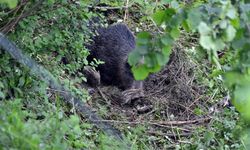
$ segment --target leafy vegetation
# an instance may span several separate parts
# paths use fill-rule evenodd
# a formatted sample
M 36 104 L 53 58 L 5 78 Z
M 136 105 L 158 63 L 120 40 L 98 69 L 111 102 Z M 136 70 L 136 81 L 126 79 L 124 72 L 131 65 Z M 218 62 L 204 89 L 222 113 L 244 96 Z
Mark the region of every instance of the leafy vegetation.
M 88 51 L 83 45 L 89 42 L 92 34 L 87 25 L 91 18 L 98 16 L 107 20 L 125 21 L 132 26 L 136 26 L 137 38 L 135 51 L 130 54 L 128 61 L 132 67 L 135 78 L 142 81 L 151 73 L 159 72 L 172 59 L 173 51 L 178 43 L 185 45 L 186 52 L 189 57 L 180 61 L 194 62 L 199 65 L 191 72 L 186 74 L 195 74 L 195 86 L 205 85 L 205 92 L 200 97 L 208 97 L 209 102 L 201 102 L 201 104 L 191 108 L 200 98 L 193 99 L 185 108 L 193 115 L 201 116 L 205 114 L 211 117 L 205 125 L 173 126 L 160 129 L 151 126 L 165 126 L 158 122 L 176 119 L 177 114 L 162 115 L 164 103 L 155 104 L 154 115 L 145 115 L 143 122 L 129 123 L 125 122 L 115 126 L 125 133 L 126 140 L 131 143 L 132 149 L 166 149 L 170 148 L 181 149 L 248 149 L 250 138 L 248 125 L 250 114 L 248 110 L 250 106 L 249 84 L 249 60 L 248 56 L 249 42 L 249 33 L 250 6 L 247 1 L 239 0 L 234 2 L 217 0 L 186 2 L 172 0 L 162 1 L 148 1 L 134 0 L 128 1 L 114 0 L 110 1 L 104 0 L 99 2 L 87 1 L 64 1 L 50 0 L 39 5 L 39 1 L 0 1 L 0 20 L 4 20 L 0 24 L 1 31 L 7 33 L 10 39 L 14 42 L 29 55 L 51 72 L 84 101 L 95 107 L 103 118 L 115 120 L 126 119 L 123 113 L 112 114 L 110 106 L 103 103 L 95 103 L 87 93 L 86 89 L 81 86 L 86 80 L 80 69 L 84 66 L 90 64 L 94 66 L 101 62 L 87 62 Z M 0 149 L 80 149 L 84 148 L 93 149 L 124 149 L 120 144 L 103 134 L 84 119 L 77 115 L 74 107 L 70 108 L 61 102 L 61 98 L 58 93 L 64 91 L 54 91 L 41 81 L 34 77 L 26 67 L 19 64 L 4 51 L 0 49 Z M 234 105 L 240 114 L 233 107 L 224 108 L 222 99 L 229 97 L 228 90 Z M 161 121 L 152 123 L 152 119 Z M 176 93 L 178 97 L 182 93 Z M 212 65 L 205 60 L 211 61 Z M 141 118 L 139 114 L 135 117 Z
M 230 89 L 233 103 L 241 114 L 246 120 L 250 120 L 250 115 L 248 109 L 250 105 L 249 87 L 249 64 L 248 66 L 249 37 L 250 33 L 249 28 L 249 3 L 242 1 L 237 1 L 233 2 L 229 1 L 213 1 L 213 0 L 206 3 L 199 2 L 194 5 L 181 5 L 180 3 L 176 3 L 175 7 L 171 7 L 164 10 L 159 10 L 154 13 L 152 17 L 157 25 L 162 27 L 165 32 L 163 36 L 158 36 L 152 40 L 154 40 L 157 46 L 151 46 L 152 36 L 148 33 L 141 33 L 147 36 L 138 36 L 136 52 L 131 53 L 129 63 L 134 66 L 132 69 L 136 78 L 139 79 L 144 79 L 151 72 L 155 72 L 159 71 L 161 66 L 165 65 L 165 61 L 167 61 L 169 57 L 167 57 L 174 41 L 180 36 L 180 28 L 193 33 L 198 31 L 199 35 L 199 43 L 207 52 L 209 60 L 213 62 L 218 67 L 213 71 L 217 71 L 218 76 L 223 75 L 223 80 L 225 81 L 225 85 Z M 223 55 L 231 55 L 231 60 L 227 62 L 226 66 L 221 66 L 218 53 L 223 53 Z M 141 44 L 143 44 L 143 52 L 141 49 Z
M 226 70 L 227 72 L 225 76 L 226 81 L 229 87 L 242 87 L 244 83 L 248 84 L 246 76 L 243 82 L 232 80 L 238 75 L 236 70 L 240 68 L 242 74 L 243 70 L 243 75 L 247 67 L 246 61 L 248 60 L 244 52 L 247 52 L 248 36 L 249 10 L 246 8 L 250 5 L 237 0 L 234 5 L 229 1 L 210 1 L 204 4 L 202 3 L 198 4 L 194 7 L 184 6 L 183 7 L 179 4 L 177 8 L 169 8 L 165 10 L 160 10 L 154 13 L 152 17 L 157 25 L 163 27 L 165 34 L 161 37 L 155 38 L 153 43 L 157 43 L 157 46 L 153 46 L 154 50 L 150 44 L 152 39 L 149 33 L 139 33 L 136 51 L 133 52 L 130 57 L 130 64 L 139 69 L 134 68 L 135 77 L 145 78 L 147 74 L 143 75 L 144 72 L 157 72 L 161 66 L 165 65 L 164 61 L 167 61 L 168 57 L 166 57 L 170 50 L 172 43 L 180 36 L 180 26 L 187 31 L 195 32 L 198 31 L 200 35 L 199 42 L 202 47 L 207 50 L 209 59 L 216 64 L 219 70 L 223 69 L 219 62 L 218 52 L 225 51 L 225 49 L 229 49 L 229 53 L 233 53 L 237 55 L 233 56 L 240 61 L 238 62 L 232 61 L 231 69 Z M 238 96 L 243 94 L 237 94 L 238 90 L 234 89 L 234 99 L 247 102 L 247 100 Z M 144 58 L 143 64 L 140 64 L 142 57 Z M 142 51 L 141 44 L 145 44 Z M 142 69 L 141 74 L 136 73 Z M 230 52 L 234 50 L 240 52 Z M 161 48 L 154 48 L 158 46 Z M 239 13 L 236 11 L 239 10 Z

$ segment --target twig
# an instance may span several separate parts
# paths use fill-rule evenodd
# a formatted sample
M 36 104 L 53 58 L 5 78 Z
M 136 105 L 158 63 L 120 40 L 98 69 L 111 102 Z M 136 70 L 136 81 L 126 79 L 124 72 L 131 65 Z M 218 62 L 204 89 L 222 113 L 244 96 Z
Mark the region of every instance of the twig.
M 207 117 L 205 118 L 193 120 L 181 121 L 157 121 L 153 120 L 149 121 L 127 121 L 111 120 L 96 120 L 96 122 L 108 122 L 115 123 L 130 124 L 142 124 L 157 125 L 178 125 L 176 126 L 181 125 L 192 124 L 196 124 L 206 122 L 212 119 L 211 117 Z
M 129 0 L 126 0 L 126 6 L 125 10 L 124 19 L 123 18 L 124 22 L 125 22 L 128 16 L 128 8 Z
M 201 123 L 211 120 L 209 119 L 213 119 L 211 117 L 207 117 L 205 118 L 193 120 L 181 121 L 160 121 L 159 124 L 170 125 L 179 125 L 192 124 Z
M 98 9 L 102 9 L 105 10 L 103 9 L 109 10 L 122 9 L 127 9 L 129 6 L 113 7 L 103 6 L 88 6 L 88 8 Z
M 22 14 L 12 20 L 8 23 L 2 28 L 1 29 L 1 33 L 2 31 L 5 35 L 6 34 L 12 29 L 13 29 L 20 20 L 26 17 L 33 11 L 38 7 L 41 5 L 44 0 L 41 0 L 39 1 L 31 8 L 25 12 L 23 11 L 26 9 L 23 9 L 22 13 L 20 13 Z M 27 3 L 24 4 L 26 8 L 27 4 Z
M 105 100 L 108 105 L 111 105 L 110 101 L 108 100 L 99 87 L 97 87 L 95 88 L 99 91 L 98 92 L 103 99 Z
M 167 136 L 171 138 L 176 138 L 177 137 L 176 134 L 166 133 L 157 132 L 153 131 L 148 131 L 147 133 L 154 135 L 161 136 Z M 189 136 L 193 134 L 192 132 L 188 133 L 184 133 L 178 134 L 178 138 L 180 136 L 182 137 L 186 136 L 184 137 Z

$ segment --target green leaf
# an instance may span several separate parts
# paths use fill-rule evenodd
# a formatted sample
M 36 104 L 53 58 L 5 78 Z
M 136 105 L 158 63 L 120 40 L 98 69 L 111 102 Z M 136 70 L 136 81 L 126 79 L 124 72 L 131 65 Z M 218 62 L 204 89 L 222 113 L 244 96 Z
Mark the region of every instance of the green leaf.
M 211 45 L 213 45 L 213 41 L 211 36 L 206 36 L 208 35 L 203 36 L 201 35 L 199 42 L 200 44 L 204 49 L 211 50 L 213 46 Z
M 161 10 L 159 11 L 158 11 L 152 15 L 152 17 L 156 24 L 159 26 L 165 21 L 165 11 Z
M 237 16 L 237 12 L 235 8 L 234 7 L 230 7 L 226 15 L 231 19 L 235 19 Z
M 137 34 L 136 43 L 139 44 L 148 44 L 150 40 L 152 37 L 150 33 L 146 32 L 141 32 Z
M 250 121 L 250 110 L 249 112 L 250 104 L 250 83 L 247 85 L 241 86 L 237 86 L 233 92 L 233 103 L 238 111 L 242 114 L 243 117 L 249 121 Z
M 5 94 L 4 93 L 0 91 L 0 98 L 5 98 Z
M 48 3 L 51 4 L 55 3 L 55 0 L 48 0 Z
M 136 45 L 135 51 L 137 51 L 140 55 L 144 55 L 148 53 L 149 49 L 148 45 L 138 45 L 137 47 Z
M 175 40 L 179 38 L 180 34 L 180 31 L 178 27 L 174 28 L 173 28 L 170 33 L 171 37 L 173 37 Z
M 211 33 L 211 29 L 205 22 L 201 22 L 198 27 L 198 30 L 201 35 L 207 35 Z
M 216 50 L 221 50 L 225 47 L 225 43 L 220 39 L 213 40 L 211 36 L 205 35 L 201 35 L 199 42 L 202 47 L 208 50 L 214 50 L 218 51 Z
M 154 53 L 150 53 L 150 54 L 145 56 L 144 59 L 144 64 L 145 64 L 147 68 L 153 68 L 157 63 L 157 61 Z
M 227 21 L 226 20 L 222 20 L 219 25 L 221 29 L 225 29 L 227 26 Z
M 233 27 L 238 28 L 240 27 L 240 22 L 239 18 L 236 18 L 231 20 L 231 25 L 233 25 Z
M 147 69 L 145 65 L 140 65 L 142 66 L 135 66 L 137 67 L 133 66 L 132 68 L 132 71 L 134 76 L 136 80 L 143 80 L 148 76 L 149 72 L 148 73 Z
M 136 65 L 141 56 L 140 55 L 138 52 L 139 51 L 134 51 L 130 53 L 128 59 L 128 63 L 132 66 Z
M 248 85 L 250 82 L 250 75 L 246 75 L 235 71 L 231 71 L 224 74 L 224 79 L 227 86 L 230 87 L 237 85 Z
M 165 10 L 165 19 L 164 17 L 165 21 L 171 20 L 169 19 L 176 13 L 175 9 L 171 8 L 169 8 Z
M 165 56 L 162 54 L 158 53 L 154 54 L 156 55 L 156 59 L 158 64 L 161 66 L 165 65 L 168 61 L 169 59 L 170 58 Z
M 165 35 L 161 37 L 161 40 L 162 44 L 167 45 L 171 45 L 173 43 L 174 39 L 170 36 L 167 34 L 165 34 Z
M 180 11 L 173 16 L 170 20 L 168 20 L 166 24 L 170 27 L 173 28 L 178 26 L 182 24 L 182 22 L 184 22 L 185 17 L 186 19 L 185 15 L 186 15 L 184 11 L 182 10 Z
M 17 6 L 18 0 L 1 0 L 0 4 L 1 3 L 7 3 L 7 4 L 9 8 L 13 8 Z
M 186 20 L 182 22 L 182 27 L 183 27 L 185 31 L 190 32 L 190 29 L 188 25 L 187 20 Z
M 233 40 L 236 34 L 236 32 L 235 28 L 231 25 L 229 25 L 226 30 L 225 33 L 226 31 L 226 41 L 229 42 Z
M 171 18 L 175 13 L 175 9 L 171 8 L 169 8 L 165 10 L 160 10 L 153 14 L 152 17 L 155 22 L 158 26 L 162 25 L 162 23 L 167 21 L 171 19 Z
M 198 8 L 193 8 L 195 9 L 191 9 L 188 13 L 188 17 L 187 22 L 189 26 L 192 30 L 196 30 L 196 29 L 199 25 L 202 20 L 201 17 L 201 13 Z
M 162 48 L 162 52 L 165 57 L 169 57 L 171 53 L 171 47 L 172 46 L 168 45 Z
M 148 67 L 148 72 L 154 72 L 152 73 L 156 72 L 159 72 L 161 70 L 161 66 L 158 64 L 154 65 L 153 67 L 149 68 Z

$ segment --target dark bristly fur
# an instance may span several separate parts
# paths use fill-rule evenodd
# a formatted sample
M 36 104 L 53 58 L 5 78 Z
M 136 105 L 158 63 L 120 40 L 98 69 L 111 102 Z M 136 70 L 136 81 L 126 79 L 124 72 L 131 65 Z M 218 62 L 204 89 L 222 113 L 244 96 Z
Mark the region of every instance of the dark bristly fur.
M 111 26 L 107 28 L 101 28 L 97 30 L 98 34 L 93 39 L 93 43 L 86 47 L 90 50 L 90 54 L 87 61 L 92 61 L 94 57 L 105 62 L 105 64 L 99 65 L 97 69 L 100 73 L 101 78 L 101 82 L 106 85 L 111 85 L 116 86 L 123 90 L 134 88 L 140 88 L 142 85 L 141 81 L 135 81 L 133 76 L 131 72 L 131 68 L 127 61 L 128 59 L 128 55 L 135 47 L 135 38 L 133 34 L 126 25 L 122 24 L 117 24 Z

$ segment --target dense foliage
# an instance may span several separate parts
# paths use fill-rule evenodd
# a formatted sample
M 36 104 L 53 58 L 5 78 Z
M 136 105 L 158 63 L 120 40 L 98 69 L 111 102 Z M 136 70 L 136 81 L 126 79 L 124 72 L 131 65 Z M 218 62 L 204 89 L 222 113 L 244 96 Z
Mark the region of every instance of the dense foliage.
M 207 52 L 208 58 L 218 67 L 214 70 L 219 78 L 222 75 L 226 86 L 230 89 L 233 103 L 244 118 L 250 121 L 250 114 L 249 110 L 250 104 L 250 97 L 249 92 L 250 88 L 249 63 L 249 42 L 250 32 L 249 28 L 250 18 L 250 4 L 243 1 L 229 1 L 211 0 L 204 3 L 202 2 L 194 3 L 187 5 L 181 5 L 181 3 L 176 2 L 174 6 L 163 10 L 159 10 L 154 13 L 152 17 L 157 25 L 160 26 L 165 33 L 163 35 L 153 38 L 149 33 L 145 32 L 138 34 L 137 45 L 136 51 L 131 53 L 129 62 L 133 67 L 134 76 L 138 79 L 143 79 L 151 72 L 159 71 L 162 66 L 168 61 L 171 48 L 174 42 L 180 35 L 180 29 L 184 29 L 185 31 L 194 33 L 199 32 L 199 43 Z M 221 66 L 220 59 L 225 59 L 226 56 L 227 62 L 222 65 Z M 157 45 L 152 45 L 153 43 Z
M 237 108 L 245 117 L 250 118 L 250 115 L 248 110 L 250 103 L 250 96 L 242 93 L 249 93 L 249 77 L 248 72 L 249 66 L 248 62 L 249 38 L 250 33 L 249 29 L 250 11 L 250 4 L 246 3 L 243 1 L 235 1 L 232 5 L 231 1 L 226 1 L 212 0 L 205 3 L 202 2 L 191 5 L 181 5 L 181 3 L 175 3 L 174 7 L 171 7 L 164 10 L 157 10 L 152 16 L 156 24 L 162 28 L 165 33 L 161 36 L 157 36 L 154 38 L 147 32 L 141 32 L 137 37 L 137 49 L 130 56 L 129 64 L 133 65 L 133 71 L 137 79 L 143 79 L 151 72 L 155 72 L 159 71 L 161 67 L 165 65 L 169 58 L 170 51 L 174 41 L 180 36 L 180 28 L 186 31 L 195 33 L 197 30 L 200 36 L 199 41 L 200 45 L 207 51 L 208 57 L 212 62 L 216 64 L 219 72 L 218 74 L 224 75 L 224 79 L 227 85 L 232 91 L 232 95 L 233 101 Z M 223 55 L 230 55 L 228 62 L 222 67 L 220 63 L 219 53 L 223 58 Z
M 68 149 L 72 148 L 77 149 L 85 147 L 96 147 L 94 141 L 88 140 L 97 136 L 91 133 L 92 125 L 80 121 L 79 117 L 75 112 L 74 107 L 70 110 L 60 101 L 61 97 L 56 93 L 64 91 L 54 91 L 48 88 L 46 84 L 35 78 L 26 67 L 19 64 L 14 60 L 5 51 L 1 50 L 0 53 L 0 98 L 1 102 L 0 129 L 1 138 L 0 147 L 8 149 L 12 148 L 21 149 Z M 85 102 L 89 97 L 86 93 L 86 89 L 77 89 L 73 85 L 86 80 L 83 75 L 79 74 L 76 71 L 88 63 L 86 59 L 88 52 L 84 47 L 83 43 L 87 42 L 91 34 L 87 27 L 86 20 L 93 16 L 84 6 L 73 4 L 67 6 L 67 2 L 61 2 L 56 5 L 49 3 L 45 3 L 41 6 L 44 10 L 40 10 L 38 15 L 33 14 L 19 22 L 18 27 L 8 35 L 17 45 L 31 55 L 38 62 L 43 65 L 55 75 L 62 78 L 66 86 L 75 91 Z M 2 6 L 7 13 L 2 13 L 0 18 L 6 18 L 5 22 L 10 22 L 12 18 L 8 18 L 8 7 Z M 36 3 L 30 2 L 25 5 L 31 7 Z M 16 10 L 17 15 L 22 16 L 23 12 Z M 29 8 L 23 8 L 24 13 Z M 77 75 L 80 77 L 73 78 Z

